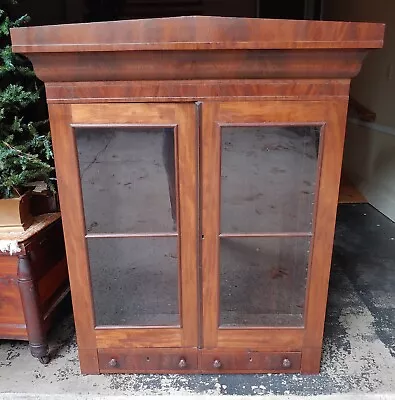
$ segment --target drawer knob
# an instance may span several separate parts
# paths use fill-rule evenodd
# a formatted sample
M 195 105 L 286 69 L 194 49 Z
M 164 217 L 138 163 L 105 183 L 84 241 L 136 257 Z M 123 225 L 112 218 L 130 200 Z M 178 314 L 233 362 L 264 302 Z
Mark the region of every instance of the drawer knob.
M 187 362 L 186 362 L 185 358 L 181 358 L 178 365 L 179 365 L 180 368 L 185 368 L 187 366 Z
M 213 367 L 217 369 L 221 368 L 222 364 L 221 364 L 220 360 L 216 359 L 215 361 L 214 359 L 213 366 Z
M 118 366 L 118 363 L 116 359 L 112 358 L 109 362 L 110 363 L 108 363 L 110 367 L 114 368 Z
M 282 364 L 283 367 L 286 368 L 290 368 L 292 364 L 290 360 L 288 358 L 284 358 Z

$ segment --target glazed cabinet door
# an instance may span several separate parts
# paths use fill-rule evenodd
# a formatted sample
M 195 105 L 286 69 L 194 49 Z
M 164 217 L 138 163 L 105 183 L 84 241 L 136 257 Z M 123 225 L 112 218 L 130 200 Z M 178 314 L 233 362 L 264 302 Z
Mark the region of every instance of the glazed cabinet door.
M 60 196 L 74 305 L 74 310 L 82 372 L 161 371 L 197 370 L 198 325 L 197 282 L 197 146 L 195 108 L 194 104 L 145 104 L 93 104 L 51 105 L 52 132 L 57 164 Z
M 203 314 L 203 336 L 202 369 L 229 372 L 278 371 L 307 371 L 319 362 L 334 228 L 341 161 L 346 104 L 342 102 L 256 101 L 250 102 L 203 103 L 201 140 L 202 258 Z

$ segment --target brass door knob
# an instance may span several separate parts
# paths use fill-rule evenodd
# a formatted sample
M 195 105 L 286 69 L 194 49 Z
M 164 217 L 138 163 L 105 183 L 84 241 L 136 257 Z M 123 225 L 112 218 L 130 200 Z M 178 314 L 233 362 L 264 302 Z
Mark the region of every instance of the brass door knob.
M 221 368 L 222 364 L 221 364 L 220 360 L 216 360 L 218 359 L 214 360 L 213 365 L 213 367 L 217 369 Z
M 118 366 L 118 363 L 116 359 L 112 358 L 109 362 L 109 364 L 108 362 L 109 366 L 113 368 Z
M 290 360 L 288 358 L 284 358 L 286 359 L 283 359 L 282 366 L 285 368 L 290 368 L 292 364 Z
M 181 358 L 178 365 L 180 368 L 185 368 L 187 365 L 187 363 L 185 359 L 183 358 Z

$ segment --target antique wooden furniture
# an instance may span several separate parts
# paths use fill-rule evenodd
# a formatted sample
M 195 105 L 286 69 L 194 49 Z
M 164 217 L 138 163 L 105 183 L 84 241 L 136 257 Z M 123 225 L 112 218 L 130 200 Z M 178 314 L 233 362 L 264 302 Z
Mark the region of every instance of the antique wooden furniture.
M 207 17 L 174 18 L 12 29 L 13 51 L 27 55 L 46 85 L 65 234 L 81 367 L 82 373 L 119 372 L 292 372 L 315 373 L 319 371 L 350 78 L 357 74 L 368 49 L 382 47 L 384 26 L 380 24 L 332 22 L 269 20 Z
M 2 251 L 0 251 L 0 339 L 9 339 L 28 340 L 32 355 L 44 363 L 49 362 L 49 356 L 46 335 L 58 306 L 70 291 L 68 277 L 65 251 L 60 213 L 54 213 L 35 216 L 32 224 L 25 232 L 9 233 L 1 232 L 0 240 Z

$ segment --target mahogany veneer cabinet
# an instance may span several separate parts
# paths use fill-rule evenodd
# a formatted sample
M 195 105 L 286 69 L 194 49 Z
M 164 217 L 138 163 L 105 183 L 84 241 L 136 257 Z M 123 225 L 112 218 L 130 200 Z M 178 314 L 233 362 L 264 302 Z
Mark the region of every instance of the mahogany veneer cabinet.
M 13 51 L 28 55 L 38 76 L 45 82 L 49 109 L 82 373 L 146 372 L 207 373 L 292 372 L 315 373 L 319 371 L 350 79 L 358 73 L 367 50 L 382 47 L 384 28 L 382 24 L 199 17 L 175 18 L 20 28 L 12 30 Z

